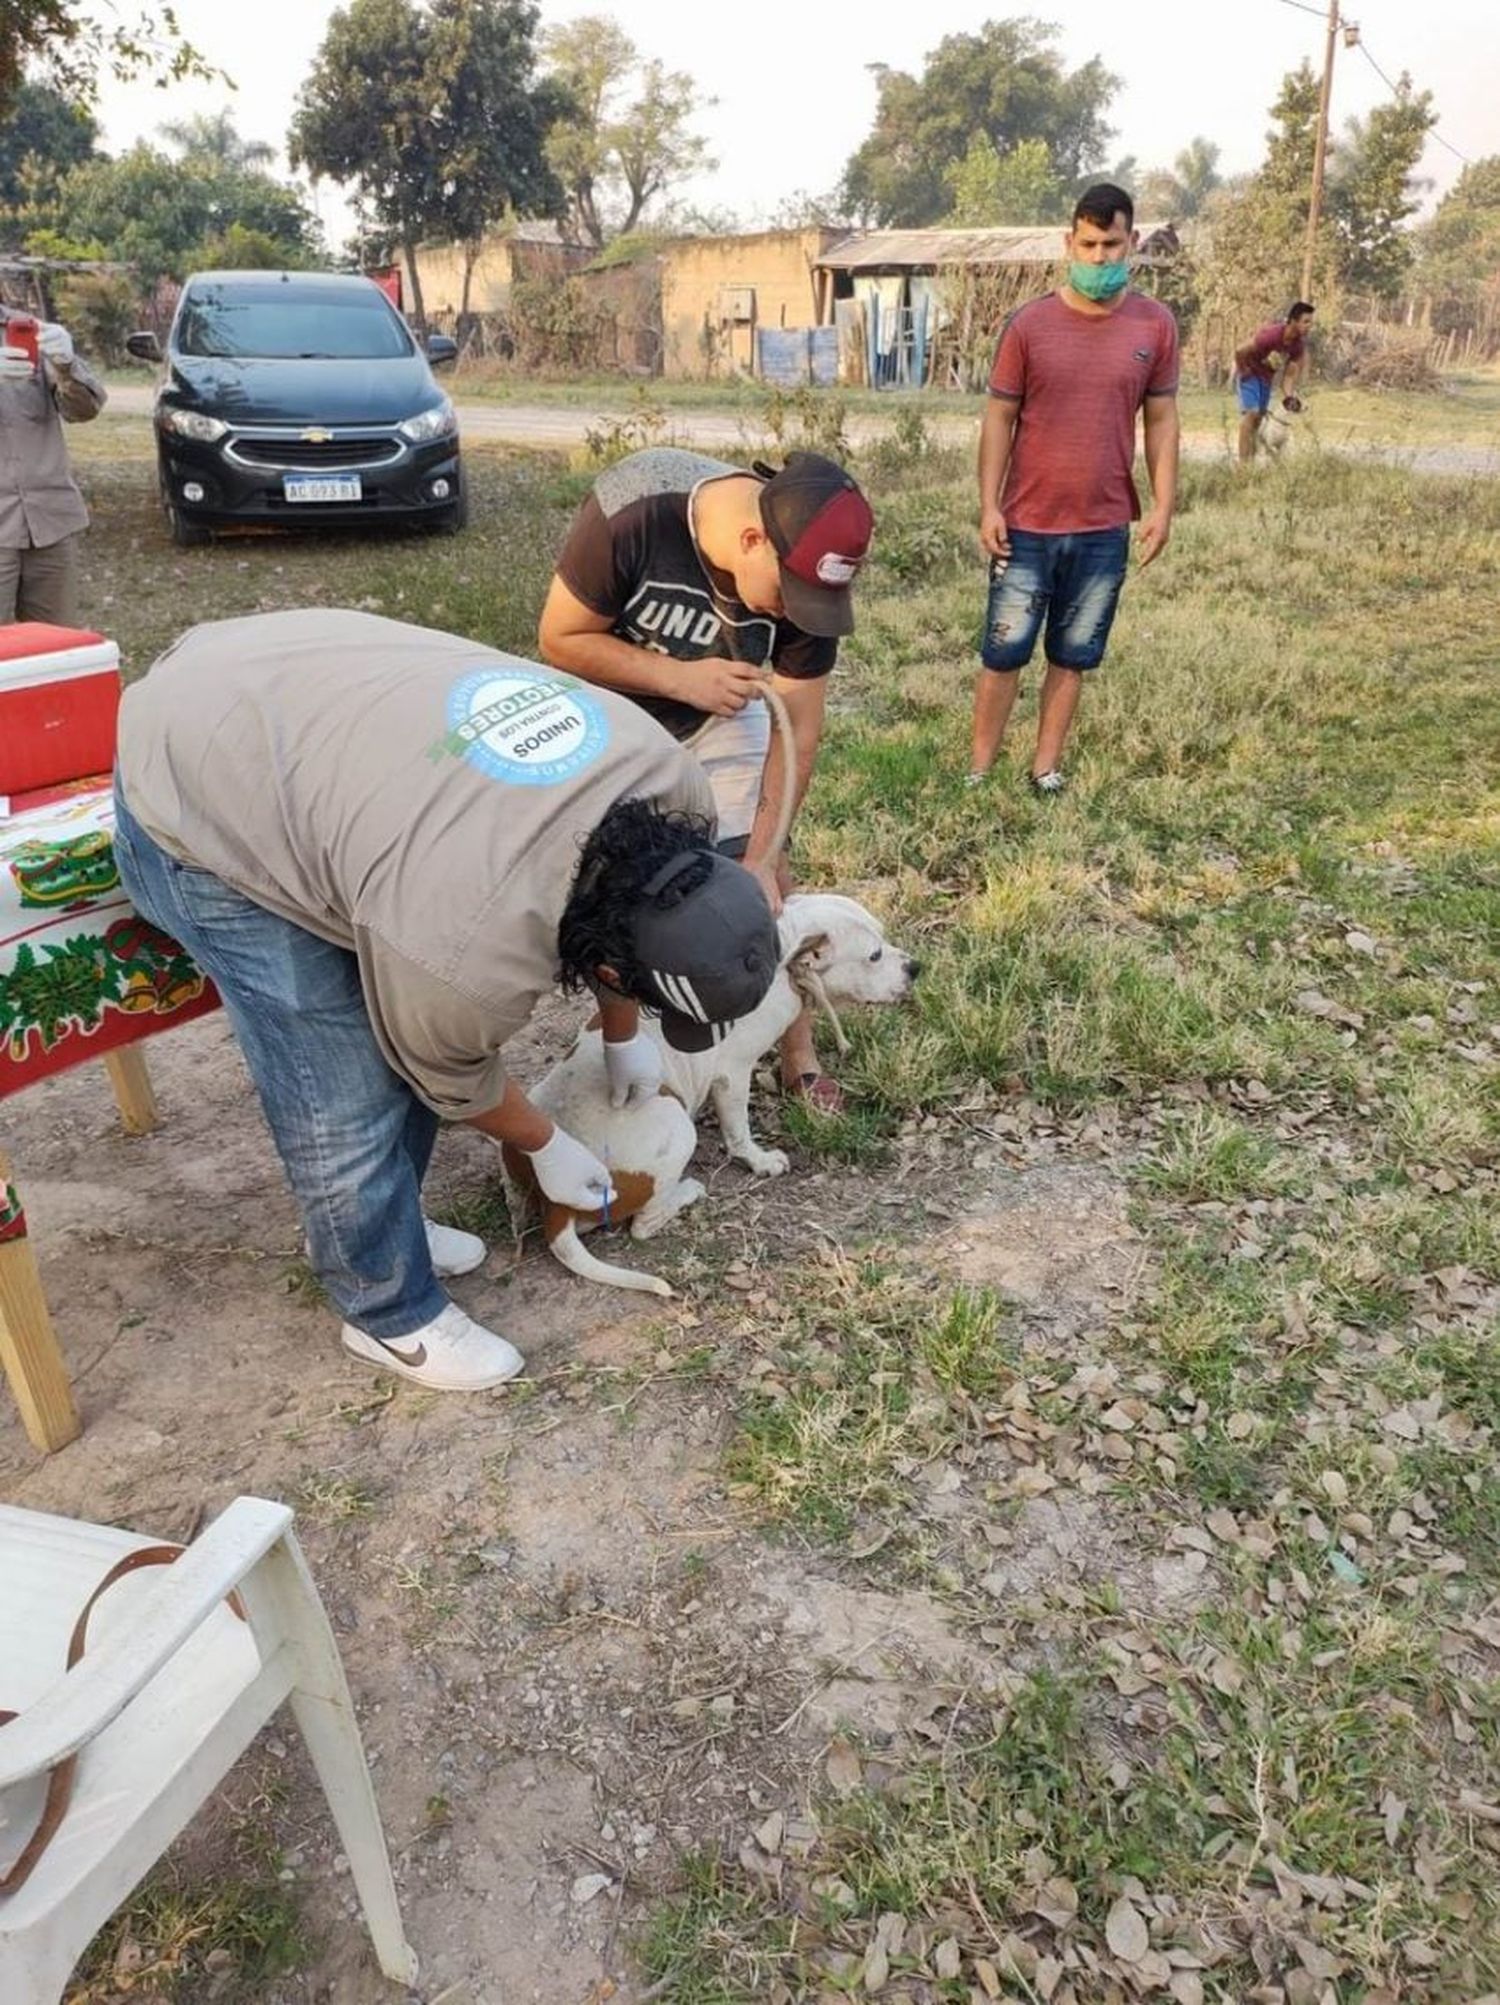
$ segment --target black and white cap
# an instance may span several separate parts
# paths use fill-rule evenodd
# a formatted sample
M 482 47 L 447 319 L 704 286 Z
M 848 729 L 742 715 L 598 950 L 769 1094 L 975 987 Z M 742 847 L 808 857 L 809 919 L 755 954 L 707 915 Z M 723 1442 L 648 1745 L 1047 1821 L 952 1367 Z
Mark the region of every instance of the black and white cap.
M 657 998 L 663 1034 L 668 1044 L 683 1052 L 702 1052 L 721 1042 L 735 1022 L 756 1008 L 773 982 L 780 959 L 776 926 L 760 883 L 741 865 L 722 856 L 693 849 L 669 861 L 644 886 L 636 929 L 637 953 Z M 676 889 L 676 880 L 705 860 L 711 865 L 709 877 L 685 892 Z

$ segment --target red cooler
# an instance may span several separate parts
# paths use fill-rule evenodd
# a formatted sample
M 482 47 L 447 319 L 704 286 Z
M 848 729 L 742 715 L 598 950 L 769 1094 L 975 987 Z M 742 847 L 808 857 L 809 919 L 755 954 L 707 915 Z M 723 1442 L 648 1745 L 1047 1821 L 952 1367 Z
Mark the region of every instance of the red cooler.
M 97 633 L 32 622 L 0 625 L 0 796 L 13 797 L 63 781 L 110 772 L 114 763 L 120 684 L 118 647 Z

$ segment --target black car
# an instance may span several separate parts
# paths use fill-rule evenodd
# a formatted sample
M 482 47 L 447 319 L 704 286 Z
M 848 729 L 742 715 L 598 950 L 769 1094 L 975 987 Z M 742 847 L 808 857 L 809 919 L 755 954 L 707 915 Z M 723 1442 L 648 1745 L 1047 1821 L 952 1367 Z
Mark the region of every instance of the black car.
M 313 272 L 228 271 L 193 274 L 183 288 L 167 344 L 167 370 L 155 407 L 161 495 L 173 541 L 183 546 L 206 543 L 213 529 L 245 525 L 356 527 L 384 521 L 456 531 L 465 520 L 466 500 L 455 413 L 429 366 L 453 361 L 457 346 L 447 336 L 430 335 L 425 356 L 383 290 L 362 276 Z M 127 349 L 141 360 L 163 360 L 155 334 L 131 335 Z

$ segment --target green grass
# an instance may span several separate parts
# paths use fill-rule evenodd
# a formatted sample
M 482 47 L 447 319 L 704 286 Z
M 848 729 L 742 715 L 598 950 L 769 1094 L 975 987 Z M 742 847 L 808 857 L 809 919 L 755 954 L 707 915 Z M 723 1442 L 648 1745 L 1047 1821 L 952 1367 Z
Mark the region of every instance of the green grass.
M 957 1446 L 975 1428 L 978 1409 L 1012 1380 L 1015 1354 L 1004 1311 L 994 1297 L 984 1292 L 934 1293 L 923 1281 L 870 1258 L 855 1264 L 840 1258 L 791 1276 L 790 1307 L 762 1339 L 769 1365 L 746 1406 L 727 1470 L 738 1492 L 763 1518 L 825 1541 L 838 1541 L 862 1520 L 899 1516 L 910 1469 Z
M 65 2005 L 113 2005 L 121 1997 L 177 2001 L 184 2005 L 211 1995 L 231 2005 L 250 2005 L 266 1996 L 266 1984 L 299 1965 L 308 1951 L 297 1904 L 290 1890 L 277 1879 L 226 1879 L 194 1883 L 169 1868 L 158 1871 L 92 1942 L 65 1996 Z
M 642 1938 L 650 1978 L 683 2005 L 858 1994 L 872 1955 L 949 2005 L 988 1995 L 1044 1996 L 1035 1957 L 1101 1951 L 1105 1918 L 1123 1891 L 1152 1915 L 1153 1943 L 1210 1941 L 1201 1994 L 1224 2005 L 1308 1971 L 1302 1940 L 1341 2005 L 1383 1990 L 1417 2005 L 1480 1997 L 1500 1985 L 1495 1826 L 1465 1803 L 1500 1797 L 1494 1652 L 1480 1637 L 1500 1589 L 1500 1326 L 1500 725 L 1492 638 L 1500 627 L 1500 484 L 1309 455 L 1240 482 L 1226 464 L 1189 463 L 1172 548 L 1128 585 L 1107 668 L 1085 692 L 1065 799 L 1042 806 L 1024 788 L 1036 697 L 1029 677 L 1007 749 L 985 788 L 963 788 L 982 581 L 967 468 L 906 447 L 872 463 L 880 538 L 831 695 L 828 739 L 797 841 L 803 881 L 854 890 L 925 965 L 911 1009 L 848 1014 L 851 1115 L 831 1124 L 789 1108 L 786 1125 L 829 1181 L 892 1158 L 897 1131 L 920 1116 L 958 1189 L 987 1107 L 1042 1101 L 1067 1125 L 1109 1113 L 1144 1257 L 1138 1288 L 1045 1358 L 1004 1303 L 957 1291 L 919 1247 L 812 1262 L 781 1276 L 755 1321 L 757 1363 L 726 1426 L 728 1474 L 744 1516 L 855 1571 L 872 1535 L 965 1623 L 982 1604 L 998 1685 L 949 1696 L 936 1744 L 888 1751 L 853 1797 L 814 1788 L 819 1842 L 776 1892 L 725 1860 L 700 1861 Z M 528 650 L 555 549 L 587 478 L 552 461 L 473 450 L 475 527 L 457 540 L 248 541 L 174 554 L 163 543 L 141 440 L 107 421 L 72 434 L 95 509 L 84 611 L 119 636 L 137 673 L 188 617 L 299 603 L 358 604 Z M 1064 1506 L 1100 1512 L 1112 1573 L 980 1604 L 985 1541 L 926 1514 L 921 1471 L 961 1459 L 972 1506 L 1025 1545 L 1027 1514 L 984 1474 L 993 1415 L 1020 1394 L 1094 1488 L 1057 1479 Z M 1198 1600 L 1162 1606 L 1147 1584 L 1179 1532 L 1208 1545 Z M 1493 442 L 1500 391 L 1486 378 L 1451 404 L 1471 442 Z M 1121 1391 L 1144 1412 L 1122 1463 L 1098 1447 Z M 695 1290 L 722 1302 L 719 1244 L 689 1227 Z M 1040 1859 L 1077 1895 L 1068 1926 L 1035 1913 Z M 1384 436 L 1439 439 L 1444 410 L 1410 399 Z M 1319 425 L 1392 409 L 1318 389 Z M 1128 1704 L 1112 1675 L 1121 1649 L 1154 1670 Z M 448 1586 L 416 1572 L 400 1583 L 418 1614 Z M 1068 1379 L 1083 1364 L 1113 1374 L 1098 1396 Z M 1339 1880 L 1326 1901 L 1284 1875 Z M 1031 1967 L 999 1974 L 1013 1935 Z

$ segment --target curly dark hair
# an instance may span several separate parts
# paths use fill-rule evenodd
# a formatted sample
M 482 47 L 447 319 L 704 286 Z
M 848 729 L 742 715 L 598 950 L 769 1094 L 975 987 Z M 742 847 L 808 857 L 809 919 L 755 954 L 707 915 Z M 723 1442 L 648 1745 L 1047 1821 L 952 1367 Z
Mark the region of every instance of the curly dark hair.
M 603 963 L 617 971 L 620 992 L 643 1004 L 661 1006 L 635 947 L 635 930 L 643 888 L 663 866 L 684 853 L 697 853 L 701 862 L 678 873 L 658 896 L 658 904 L 669 908 L 700 887 L 711 873 L 715 853 L 711 826 L 705 819 L 677 811 L 662 811 L 643 799 L 627 799 L 613 806 L 587 839 L 558 930 L 559 979 L 567 990 L 596 986 L 595 970 Z

